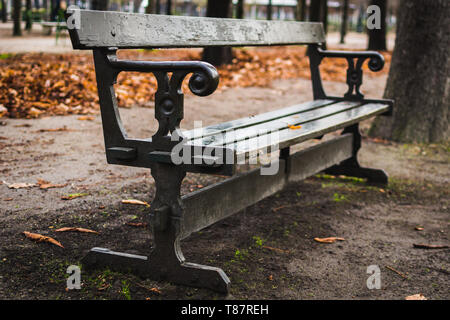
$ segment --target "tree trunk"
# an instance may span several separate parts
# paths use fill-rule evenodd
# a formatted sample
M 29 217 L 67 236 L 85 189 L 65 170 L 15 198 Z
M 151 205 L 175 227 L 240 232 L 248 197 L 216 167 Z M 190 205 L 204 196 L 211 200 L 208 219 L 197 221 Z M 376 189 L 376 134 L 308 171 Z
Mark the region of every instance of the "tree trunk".
M 139 11 L 140 5 L 141 7 L 142 0 L 134 0 L 133 3 L 133 9 L 134 13 L 138 13 Z
M 156 0 L 155 7 L 155 12 L 156 14 L 160 14 L 161 12 L 161 2 L 160 0 Z
M 239 19 L 243 19 L 244 17 L 244 0 L 238 0 L 236 7 L 236 18 Z
M 166 5 L 166 15 L 171 15 L 172 13 L 172 0 L 167 0 Z
M 5 0 L 1 0 L 2 10 L 1 8 L 2 21 L 3 23 L 7 22 L 7 17 L 6 2 Z
M 154 13 L 155 7 L 155 5 L 154 0 L 148 0 L 148 3 L 146 9 L 145 7 L 145 12 L 146 14 L 150 14 Z
M 297 1 L 296 12 L 296 20 L 299 21 L 305 21 L 306 15 L 306 0 L 299 0 Z
M 26 0 L 26 9 L 25 13 L 26 17 L 25 16 L 26 20 L 25 30 L 29 31 L 30 32 L 32 28 L 32 4 L 31 0 Z
M 21 28 L 21 9 L 22 3 L 21 5 L 21 0 L 13 0 L 13 36 L 20 36 L 22 35 Z
M 272 0 L 268 0 L 267 9 L 267 20 L 272 20 Z
M 368 29 L 369 42 L 368 43 L 368 50 L 384 51 L 387 50 L 386 39 L 386 34 L 387 30 L 386 25 L 387 0 L 371 0 L 370 5 L 375 5 L 379 7 L 381 16 L 380 15 L 381 28 L 379 29 L 373 28 L 375 29 Z
M 341 34 L 340 43 L 343 44 L 345 43 L 345 37 L 347 32 L 348 16 L 348 10 L 349 0 L 343 0 L 342 16 L 341 27 Z
M 109 4 L 109 0 L 93 0 L 92 3 L 92 10 L 107 11 Z
M 321 6 L 322 0 L 311 0 L 310 9 L 309 21 L 316 22 L 320 22 L 321 20 Z
M 393 117 L 378 117 L 373 124 L 370 131 L 370 135 L 402 142 L 433 142 L 448 141 L 450 130 L 450 110 L 449 106 L 450 96 L 450 62 L 448 51 L 450 44 L 450 36 L 447 31 L 450 24 L 450 0 L 417 0 L 413 1 L 401 0 L 399 10 L 395 48 L 384 97 L 395 99 Z
M 210 63 L 217 66 L 224 64 L 231 63 L 232 59 L 232 52 L 231 47 L 208 47 L 203 50 L 202 60 Z M 229 17 L 230 11 L 231 0 L 208 0 L 206 16 L 210 17 L 227 18 Z
M 310 11 L 310 15 L 309 20 L 313 22 L 322 22 L 325 33 L 327 33 L 328 23 L 328 9 L 327 0 L 311 0 Z

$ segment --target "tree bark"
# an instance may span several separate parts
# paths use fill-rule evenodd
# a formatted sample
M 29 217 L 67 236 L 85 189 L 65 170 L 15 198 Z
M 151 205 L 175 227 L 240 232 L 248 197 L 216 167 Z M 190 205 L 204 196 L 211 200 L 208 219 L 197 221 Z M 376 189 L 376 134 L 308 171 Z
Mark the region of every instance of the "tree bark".
M 297 1 L 296 12 L 296 20 L 299 21 L 305 21 L 306 17 L 306 0 L 299 0 Z
M 172 0 L 167 0 L 166 5 L 166 15 L 171 15 L 172 13 Z
M 2 10 L 1 8 L 2 20 L 3 23 L 7 22 L 7 17 L 6 2 L 5 0 L 1 0 Z
M 267 9 L 267 20 L 272 20 L 272 0 L 268 0 Z
M 26 18 L 25 16 L 26 20 L 25 30 L 30 31 L 31 31 L 32 27 L 32 4 L 31 0 L 26 0 L 26 13 L 25 11 Z
M 327 0 L 311 0 L 310 11 L 309 21 L 316 22 L 322 22 L 325 33 L 327 33 L 328 23 L 328 9 Z
M 395 48 L 392 59 L 390 71 L 384 96 L 395 100 L 393 117 L 378 117 L 374 122 L 369 133 L 371 135 L 402 142 L 433 142 L 448 141 L 450 130 L 449 124 L 450 120 L 449 104 L 450 98 L 450 62 L 448 51 L 450 44 L 450 36 L 447 30 L 450 23 L 450 0 L 417 0 L 413 1 L 401 0 L 399 10 Z
M 93 0 L 92 3 L 92 10 L 107 11 L 109 3 L 109 0 Z
M 340 43 L 343 44 L 345 43 L 345 37 L 347 32 L 348 16 L 348 10 L 349 0 L 343 0 L 342 15 L 341 30 L 341 34 Z
M 217 66 L 219 65 L 231 63 L 233 57 L 231 47 L 208 47 L 203 50 L 202 60 L 210 63 Z M 206 16 L 211 17 L 228 18 L 230 14 L 230 10 L 231 0 L 208 0 Z
M 368 29 L 368 34 L 369 38 L 368 45 L 368 50 L 384 51 L 387 50 L 386 39 L 386 34 L 387 30 L 386 25 L 387 0 L 371 0 L 370 5 L 375 5 L 379 7 L 381 15 L 380 19 L 381 21 L 381 29 Z
M 244 0 L 238 0 L 236 7 L 236 18 L 239 19 L 243 19 L 244 17 Z
M 21 26 L 21 6 L 22 8 L 21 0 L 13 0 L 13 13 L 12 11 L 13 17 L 13 36 L 20 36 L 22 35 Z
M 155 5 L 154 0 L 148 0 L 148 4 L 146 8 L 145 7 L 145 12 L 146 14 L 150 14 L 154 13 L 155 7 Z

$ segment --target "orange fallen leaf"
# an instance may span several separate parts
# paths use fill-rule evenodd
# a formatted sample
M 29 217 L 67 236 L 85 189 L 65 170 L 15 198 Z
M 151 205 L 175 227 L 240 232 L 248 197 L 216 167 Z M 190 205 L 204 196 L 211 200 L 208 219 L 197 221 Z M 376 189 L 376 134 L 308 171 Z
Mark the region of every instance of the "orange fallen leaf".
M 128 222 L 127 225 L 135 227 L 145 227 L 143 228 L 147 227 L 147 223 L 137 222 L 139 223 Z
M 296 125 L 288 125 L 288 128 L 294 130 L 300 129 L 302 126 L 300 125 L 294 126 Z
M 61 243 L 50 237 L 38 234 L 25 231 L 23 232 L 26 237 L 33 240 L 37 242 L 46 242 L 54 244 L 62 248 L 64 248 Z
M 318 238 L 317 237 L 313 239 L 316 241 L 322 243 L 333 243 L 337 241 L 343 241 L 346 239 L 337 237 Z
M 85 193 L 76 193 L 74 194 L 70 194 L 66 196 L 62 196 L 61 199 L 64 200 L 70 200 L 80 197 L 86 196 L 89 194 Z
M 268 278 L 269 281 L 273 281 L 273 275 L 269 275 Z
M 405 300 L 427 300 L 427 299 L 423 294 L 419 293 L 420 294 L 416 294 L 409 296 L 405 297 Z
M 42 179 L 38 179 L 37 185 L 38 184 L 41 190 L 42 189 L 56 188 L 60 188 L 64 187 L 68 185 L 67 183 L 65 184 L 53 184 L 48 181 L 46 181 Z
M 35 132 L 41 132 L 39 133 L 48 132 L 63 132 L 72 131 L 74 130 L 69 129 L 65 126 L 64 126 L 60 128 L 41 129 Z
M 28 183 L 15 183 L 11 184 L 7 184 L 8 188 L 13 189 L 27 188 L 36 186 L 36 184 Z
M 81 116 L 76 119 L 81 120 L 83 120 L 92 121 L 96 118 L 92 116 Z
M 415 248 L 428 249 L 438 249 L 449 248 L 449 246 L 447 245 L 441 245 L 423 244 L 413 244 L 414 249 Z
M 161 294 L 161 292 L 158 288 L 154 287 L 149 290 L 152 292 L 153 292 L 157 294 Z
M 282 253 L 290 253 L 288 252 L 290 251 L 286 250 L 281 249 L 268 246 L 264 245 L 262 247 L 266 249 Z
M 149 208 L 150 204 L 147 203 L 147 202 L 139 200 L 133 199 L 129 199 L 125 200 L 122 200 L 122 203 L 125 204 L 142 205 L 148 206 Z
M 415 230 L 419 231 L 423 231 L 425 229 L 422 227 L 417 226 L 416 228 L 415 226 Z
M 99 232 L 88 229 L 76 227 L 65 227 L 55 230 L 57 232 L 63 232 L 72 231 L 86 233 L 92 233 L 99 234 Z

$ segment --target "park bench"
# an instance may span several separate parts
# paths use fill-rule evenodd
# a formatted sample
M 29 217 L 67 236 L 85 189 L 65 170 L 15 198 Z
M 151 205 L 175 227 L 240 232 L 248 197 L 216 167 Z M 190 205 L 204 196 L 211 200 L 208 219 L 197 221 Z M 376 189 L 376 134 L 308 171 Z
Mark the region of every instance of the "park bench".
M 61 30 L 67 29 L 67 27 L 66 22 L 60 22 L 44 21 L 40 22 L 40 23 L 42 27 L 44 36 L 45 35 L 51 35 L 52 33 L 53 28 L 55 28 L 57 32 L 57 33 Z
M 321 23 L 224 19 L 138 14 L 82 10 L 68 14 L 77 14 L 78 28 L 68 28 L 74 49 L 93 50 L 107 161 L 111 164 L 149 168 L 156 184 L 156 193 L 151 205 L 149 220 L 153 231 L 153 247 L 148 256 L 116 252 L 103 248 L 92 248 L 81 263 L 90 268 L 107 268 L 135 273 L 140 276 L 191 286 L 208 288 L 227 293 L 230 282 L 223 269 L 186 262 L 180 248 L 180 241 L 191 234 L 215 223 L 283 189 L 287 184 L 301 180 L 323 171 L 335 175 L 345 175 L 365 178 L 370 183 L 384 185 L 389 180 L 384 171 L 359 166 L 357 153 L 361 145 L 359 122 L 377 115 L 391 115 L 393 101 L 365 99 L 359 89 L 362 83 L 362 67 L 365 60 L 372 71 L 382 70 L 384 63 L 383 56 L 375 52 L 343 52 L 322 50 L 325 38 Z M 190 74 L 189 88 L 195 95 L 204 96 L 214 93 L 219 81 L 219 74 L 211 64 L 199 61 L 135 61 L 118 59 L 115 52 L 119 49 L 211 47 L 217 46 L 271 46 L 275 45 L 308 45 L 314 100 L 250 117 L 183 132 L 179 127 L 184 111 L 181 87 L 184 78 Z M 150 139 L 129 138 L 121 122 L 113 86 L 118 74 L 123 71 L 153 73 L 159 85 L 155 94 L 155 117 L 158 121 L 158 130 Z M 348 90 L 343 97 L 327 96 L 322 85 L 319 66 L 324 57 L 347 59 L 348 65 L 347 78 Z M 224 175 L 230 178 L 181 197 L 179 188 L 187 172 Z M 248 161 L 265 152 L 270 152 L 276 156 L 271 163 L 235 175 L 236 162 L 243 159 Z M 290 152 L 290 146 L 312 139 L 321 139 L 323 135 L 342 129 L 341 134 L 330 140 L 323 141 L 296 153 Z M 302 127 L 295 130 L 289 129 L 288 124 Z

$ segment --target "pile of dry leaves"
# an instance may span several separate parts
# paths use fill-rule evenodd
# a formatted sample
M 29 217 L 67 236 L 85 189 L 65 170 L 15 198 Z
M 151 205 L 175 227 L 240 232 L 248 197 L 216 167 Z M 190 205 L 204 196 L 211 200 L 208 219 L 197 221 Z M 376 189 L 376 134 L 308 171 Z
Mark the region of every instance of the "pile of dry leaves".
M 42 54 L 17 54 L 0 61 L 0 116 L 15 118 L 34 118 L 44 115 L 92 114 L 98 113 L 98 98 L 92 56 L 84 54 Z M 235 49 L 232 64 L 219 67 L 220 79 L 219 90 L 231 87 L 268 86 L 273 79 L 310 78 L 309 66 L 304 47 L 273 47 L 271 48 Z M 151 74 L 128 72 L 119 75 L 115 89 L 120 107 L 130 107 L 134 105 L 151 106 L 157 84 L 155 79 Z M 178 50 L 128 51 L 119 53 L 119 58 L 158 60 L 200 60 L 201 50 L 191 49 L 187 50 Z M 324 59 L 321 67 L 323 80 L 345 81 L 347 65 L 345 59 Z M 384 53 L 388 65 L 381 74 L 387 72 L 390 60 L 390 53 Z M 189 93 L 186 80 L 182 91 Z

